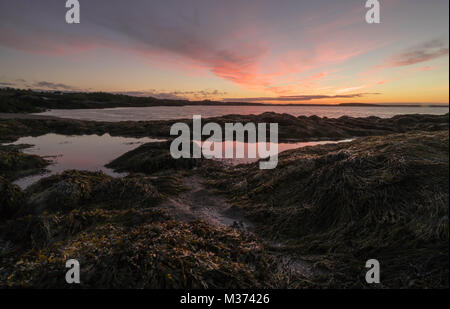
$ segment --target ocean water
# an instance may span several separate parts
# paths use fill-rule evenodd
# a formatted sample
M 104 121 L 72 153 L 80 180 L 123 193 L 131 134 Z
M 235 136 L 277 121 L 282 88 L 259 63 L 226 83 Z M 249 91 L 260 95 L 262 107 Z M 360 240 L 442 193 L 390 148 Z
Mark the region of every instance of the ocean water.
M 260 114 L 266 112 L 287 113 L 297 117 L 301 115 L 308 116 L 316 115 L 321 117 L 338 118 L 342 116 L 361 117 L 376 116 L 382 118 L 389 118 L 396 115 L 403 114 L 428 114 L 441 115 L 449 112 L 449 107 L 395 107 L 375 106 L 369 107 L 351 106 L 180 106 L 176 107 L 172 106 L 156 106 L 154 107 L 114 108 L 108 109 L 86 109 L 64 110 L 50 110 L 36 115 L 45 115 L 82 120 L 103 121 L 113 122 L 124 121 L 142 121 L 159 120 L 182 119 L 192 118 L 193 115 L 200 115 L 204 118 L 215 117 L 231 114 L 239 114 L 243 115 L 256 114 Z

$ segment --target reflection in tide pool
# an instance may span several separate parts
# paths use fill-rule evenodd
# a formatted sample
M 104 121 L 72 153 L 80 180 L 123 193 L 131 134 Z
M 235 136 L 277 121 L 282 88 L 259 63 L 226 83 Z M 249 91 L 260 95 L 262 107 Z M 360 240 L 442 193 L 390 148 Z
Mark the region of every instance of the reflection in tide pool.
M 265 158 L 258 156 L 258 150 L 259 143 L 250 144 L 250 143 L 236 141 L 214 142 L 210 142 L 206 145 L 205 142 L 195 141 L 193 142 L 200 147 L 204 145 L 203 155 L 209 156 L 213 159 L 222 161 L 234 165 L 252 163 Z M 318 145 L 339 143 L 352 141 L 352 139 L 344 139 L 346 140 L 332 141 L 297 142 L 295 143 L 278 143 L 278 149 L 273 143 L 265 142 L 267 151 L 271 150 L 270 155 L 274 155 L 281 152 L 293 149 Z M 244 158 L 237 158 L 236 153 L 238 148 L 244 149 Z M 256 150 L 256 157 L 249 156 L 249 145 Z M 226 158 L 225 153 L 232 153 L 235 155 L 231 158 Z M 214 156 L 218 154 L 218 158 Z
M 22 188 L 25 188 L 42 178 L 68 170 L 72 169 L 94 171 L 102 171 L 111 176 L 124 176 L 124 174 L 115 173 L 114 171 L 104 166 L 106 164 L 125 153 L 132 150 L 144 143 L 162 141 L 157 139 L 147 138 L 135 138 L 115 137 L 105 134 L 101 136 L 95 135 L 70 136 L 55 134 L 47 134 L 36 137 L 24 137 L 11 144 L 13 145 L 28 144 L 33 146 L 23 150 L 25 153 L 38 155 L 50 160 L 54 164 L 48 165 L 46 173 L 27 177 L 20 179 L 14 182 Z
M 25 177 L 13 182 L 24 189 L 42 178 L 68 170 L 74 169 L 78 170 L 99 171 L 114 177 L 121 177 L 126 175 L 122 173 L 117 173 L 110 169 L 105 167 L 109 162 L 145 143 L 164 141 L 151 138 L 135 138 L 115 137 L 105 134 L 101 136 L 94 135 L 69 136 L 57 134 L 48 134 L 36 137 L 23 137 L 11 144 L 16 145 L 28 144 L 26 145 L 33 145 L 23 150 L 26 153 L 39 155 L 53 162 L 47 167 L 47 171 L 42 174 Z M 219 159 L 234 165 L 254 162 L 261 158 L 248 158 L 249 143 L 231 141 L 214 142 L 212 147 L 222 148 L 223 155 L 227 149 L 232 149 L 234 154 L 237 147 L 244 147 L 245 158 L 241 158 Z M 277 152 L 303 147 L 331 143 L 337 143 L 351 140 L 343 140 L 341 141 L 330 141 L 287 143 L 279 143 Z M 270 148 L 267 142 L 266 149 L 274 149 L 274 147 Z M 198 146 L 202 144 L 198 141 L 194 141 Z

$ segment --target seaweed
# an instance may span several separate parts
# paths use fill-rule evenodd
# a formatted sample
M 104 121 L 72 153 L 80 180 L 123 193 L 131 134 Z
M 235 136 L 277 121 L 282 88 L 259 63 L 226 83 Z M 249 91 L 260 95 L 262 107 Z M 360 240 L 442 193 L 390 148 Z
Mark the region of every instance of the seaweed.
M 207 288 L 270 287 L 269 272 L 270 260 L 265 257 L 260 246 L 250 237 L 242 235 L 231 229 L 217 229 L 200 222 L 188 224 L 168 220 L 168 221 L 142 224 L 129 228 L 115 224 L 107 224 L 101 225 L 90 231 L 85 231 L 70 239 L 54 243 L 40 250 L 35 249 L 27 252 L 15 261 L 3 285 L 14 287 L 31 287 L 48 288 L 71 287 L 65 283 L 64 268 L 65 261 L 70 258 L 78 259 L 82 266 L 81 271 L 82 284 L 77 287 L 128 288 Z
M 25 200 L 25 195 L 23 191 L 17 186 L 0 176 L 0 223 L 5 220 L 12 218 L 19 210 L 23 204 Z
M 221 169 L 219 164 L 204 170 L 204 176 L 210 178 L 209 184 L 220 190 L 229 196 L 236 208 L 246 213 L 247 217 L 257 223 L 257 231 L 260 236 L 289 243 L 292 250 L 298 254 L 318 254 L 317 266 L 332 270 L 333 277 L 323 284 L 328 287 L 364 287 L 364 262 L 371 258 L 378 258 L 383 265 L 383 287 L 448 287 L 448 243 L 449 239 L 448 220 L 448 164 L 449 156 L 448 131 L 432 132 L 412 132 L 381 137 L 362 138 L 349 143 L 311 147 L 285 152 L 280 155 L 278 167 L 275 171 L 258 170 L 254 165 L 240 166 L 231 171 Z M 232 182 L 231 179 L 242 179 L 239 183 Z
M 65 283 L 65 261 L 72 257 L 78 259 L 82 266 L 82 284 L 77 287 L 126 288 L 207 288 L 268 287 L 275 285 L 271 271 L 273 260 L 264 251 L 264 246 L 253 236 L 231 228 L 218 228 L 199 221 L 188 223 L 175 221 L 162 209 L 154 208 L 164 196 L 157 189 L 159 183 L 165 183 L 161 186 L 166 195 L 176 192 L 171 186 L 179 183 L 171 177 L 151 177 L 143 175 L 131 175 L 122 179 L 115 179 L 101 173 L 73 171 L 68 171 L 60 175 L 54 175 L 40 181 L 27 190 L 23 203 L 27 204 L 11 219 L 0 225 L 0 239 L 10 245 L 0 253 L 0 287 L 19 287 L 52 288 L 71 287 Z M 54 190 L 62 181 L 67 185 L 64 190 Z M 43 206 L 36 206 L 37 194 Z
M 171 169 L 176 170 L 189 170 L 200 166 L 203 160 L 199 159 L 184 158 L 174 159 L 170 153 L 170 142 L 156 142 L 151 143 L 146 143 L 131 151 L 126 153 L 108 164 L 107 167 L 112 168 L 119 172 L 140 172 L 150 174 Z M 193 147 L 198 147 L 195 143 Z
M 0 145 L 0 175 L 12 181 L 16 180 L 16 179 L 41 172 L 44 168 L 50 164 L 49 161 L 39 156 L 35 155 L 26 154 L 20 151 L 21 150 L 14 146 L 4 146 Z
M 166 196 L 177 194 L 184 190 L 181 180 L 174 176 L 168 176 L 150 177 L 143 174 L 131 174 L 122 178 L 115 178 L 107 175 L 102 172 L 93 172 L 72 170 L 68 170 L 60 174 L 53 175 L 42 179 L 36 183 L 27 188 L 26 192 L 27 196 L 27 203 L 21 208 L 21 215 L 32 214 L 40 214 L 44 212 L 66 211 L 70 211 L 74 209 L 90 207 L 89 205 L 93 204 L 97 207 L 124 208 L 146 208 L 154 206 L 160 202 Z

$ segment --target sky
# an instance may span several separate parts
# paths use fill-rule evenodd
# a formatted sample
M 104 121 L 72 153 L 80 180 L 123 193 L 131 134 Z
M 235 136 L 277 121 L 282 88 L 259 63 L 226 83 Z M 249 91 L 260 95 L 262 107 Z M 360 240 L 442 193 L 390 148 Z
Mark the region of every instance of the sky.
M 368 24 L 365 19 L 366 11 L 365 0 L 166 0 L 80 0 L 80 24 L 67 24 L 65 18 L 66 13 L 65 0 L 0 0 L 0 87 L 9 87 L 69 91 L 102 91 L 173 99 L 238 101 L 276 103 L 311 103 L 332 104 L 352 102 L 371 103 L 449 103 L 449 0 L 379 0 L 381 24 Z

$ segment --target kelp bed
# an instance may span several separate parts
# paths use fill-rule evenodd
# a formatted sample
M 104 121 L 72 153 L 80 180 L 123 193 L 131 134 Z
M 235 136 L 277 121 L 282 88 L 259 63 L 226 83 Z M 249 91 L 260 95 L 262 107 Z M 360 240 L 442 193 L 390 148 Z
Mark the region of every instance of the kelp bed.
M 259 170 L 256 165 L 244 165 L 232 170 L 225 170 L 214 166 L 204 170 L 204 176 L 210 178 L 210 184 L 231 197 L 235 207 L 258 224 L 257 233 L 275 241 L 283 242 L 286 252 L 302 255 L 315 255 L 316 266 L 329 271 L 330 275 L 327 280 L 319 285 L 330 287 L 365 287 L 365 260 L 378 259 L 381 265 L 381 287 L 402 288 L 415 287 L 420 288 L 429 287 L 448 288 L 449 248 L 449 223 L 448 212 L 449 134 L 447 130 L 433 133 L 415 132 L 378 137 L 367 137 L 348 143 L 310 147 L 289 151 L 281 154 L 276 170 Z

